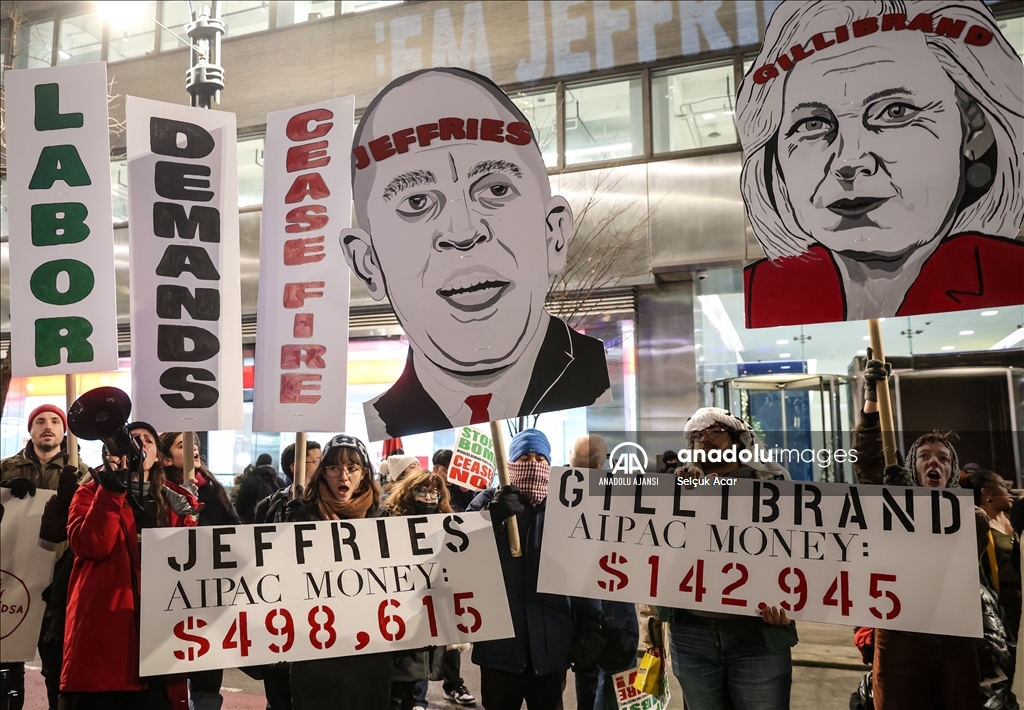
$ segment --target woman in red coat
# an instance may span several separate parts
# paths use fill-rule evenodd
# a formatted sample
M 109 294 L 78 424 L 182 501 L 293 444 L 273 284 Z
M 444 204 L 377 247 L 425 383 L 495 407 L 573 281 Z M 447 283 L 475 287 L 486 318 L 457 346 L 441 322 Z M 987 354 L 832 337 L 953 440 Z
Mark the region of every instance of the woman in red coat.
M 93 479 L 79 487 L 72 501 L 68 519 L 68 538 L 75 557 L 70 579 L 65 637 L 65 658 L 61 679 L 62 700 L 70 710 L 188 710 L 188 701 L 183 677 L 139 678 L 140 533 L 144 527 L 192 526 L 198 509 L 198 499 L 184 487 L 166 483 L 156 448 L 156 433 L 150 425 L 141 422 L 128 425 L 131 435 L 141 440 L 143 452 L 143 499 L 140 506 L 133 505 L 123 474 L 124 460 L 111 459 L 108 465 L 94 471 Z

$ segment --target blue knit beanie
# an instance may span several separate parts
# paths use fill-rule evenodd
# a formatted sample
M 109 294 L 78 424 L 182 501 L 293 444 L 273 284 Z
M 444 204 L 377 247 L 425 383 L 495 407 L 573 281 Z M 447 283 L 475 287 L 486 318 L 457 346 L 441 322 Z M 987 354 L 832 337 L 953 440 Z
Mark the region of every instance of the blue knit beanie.
M 536 429 L 526 429 L 517 434 L 512 440 L 509 449 L 509 462 L 515 462 L 521 456 L 532 452 L 540 454 L 551 464 L 550 454 L 551 450 L 550 444 L 544 433 Z

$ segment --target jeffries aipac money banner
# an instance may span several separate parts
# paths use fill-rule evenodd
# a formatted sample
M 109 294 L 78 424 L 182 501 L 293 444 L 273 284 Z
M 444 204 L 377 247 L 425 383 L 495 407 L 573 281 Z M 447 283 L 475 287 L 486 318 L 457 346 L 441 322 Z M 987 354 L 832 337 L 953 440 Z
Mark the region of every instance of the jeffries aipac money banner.
M 144 530 L 143 535 L 141 622 L 141 673 L 145 676 L 408 649 L 511 637 L 513 632 L 492 526 L 486 512 L 266 525 Z
M 348 157 L 351 144 L 354 107 L 352 96 L 268 114 L 264 168 L 264 195 L 261 225 L 260 268 L 253 413 L 253 431 L 345 430 L 347 370 L 349 286 L 343 254 L 335 236 L 351 224 L 351 178 Z
M 967 637 L 982 636 L 973 504 L 969 491 L 720 478 L 685 479 L 667 474 L 625 475 L 603 471 L 555 467 L 551 471 L 538 591 L 738 615 L 754 615 L 765 606 L 779 606 L 795 619 Z

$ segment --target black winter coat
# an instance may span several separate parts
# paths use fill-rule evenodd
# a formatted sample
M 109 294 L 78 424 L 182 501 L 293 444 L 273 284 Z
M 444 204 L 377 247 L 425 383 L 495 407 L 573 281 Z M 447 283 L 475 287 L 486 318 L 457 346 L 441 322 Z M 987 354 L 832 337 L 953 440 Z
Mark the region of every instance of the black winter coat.
M 243 524 L 254 524 L 255 508 L 259 502 L 284 487 L 284 483 L 273 469 L 268 466 L 258 466 L 240 482 L 235 500 L 235 509 Z
M 394 665 L 392 653 L 376 653 L 294 662 L 291 667 L 292 710 L 390 710 L 391 684 Z M 286 522 L 318 521 L 322 519 L 318 507 L 296 498 L 288 503 L 285 515 Z M 372 507 L 366 514 L 366 518 L 381 517 L 380 508 Z

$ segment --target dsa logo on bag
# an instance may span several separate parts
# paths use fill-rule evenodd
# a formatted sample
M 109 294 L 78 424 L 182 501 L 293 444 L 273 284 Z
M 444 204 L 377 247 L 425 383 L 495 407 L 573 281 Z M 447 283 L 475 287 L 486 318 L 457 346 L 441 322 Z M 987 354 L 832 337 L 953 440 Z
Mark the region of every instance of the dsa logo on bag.
M 0 639 L 7 638 L 19 627 L 26 617 L 30 606 L 31 598 L 25 583 L 15 575 L 5 570 L 0 570 Z
M 613 475 L 619 473 L 626 475 L 644 475 L 648 464 L 648 455 L 642 446 L 632 442 L 623 442 L 614 447 L 609 458 L 614 462 L 612 471 Z M 626 447 L 631 447 L 635 451 L 628 451 Z

